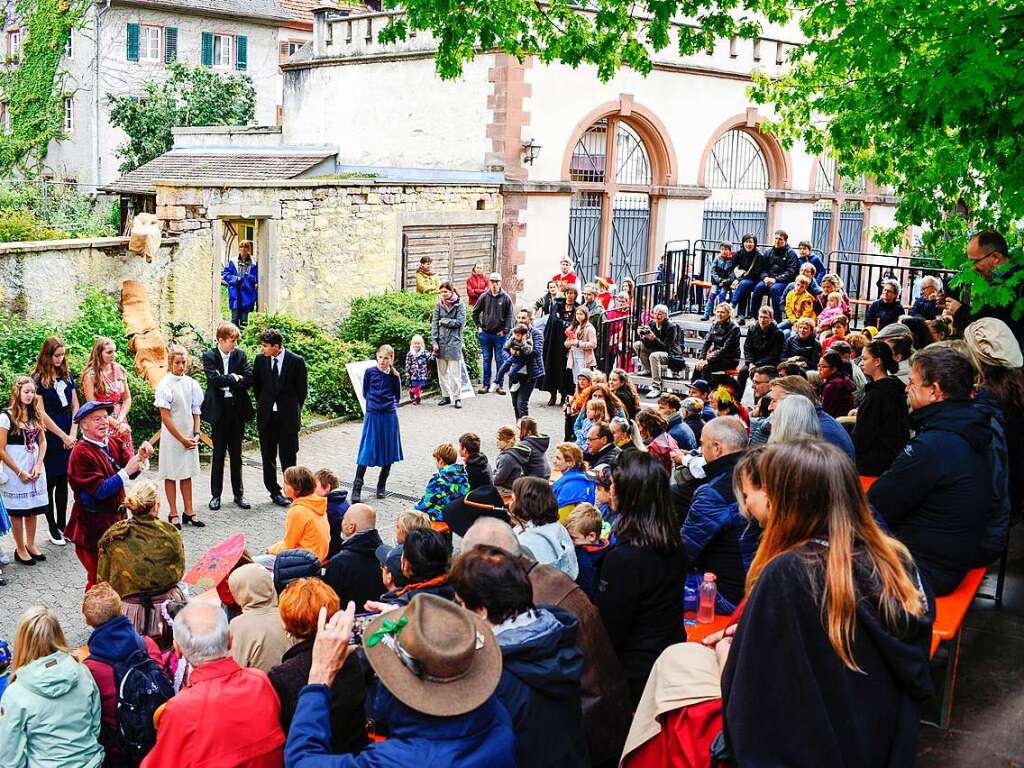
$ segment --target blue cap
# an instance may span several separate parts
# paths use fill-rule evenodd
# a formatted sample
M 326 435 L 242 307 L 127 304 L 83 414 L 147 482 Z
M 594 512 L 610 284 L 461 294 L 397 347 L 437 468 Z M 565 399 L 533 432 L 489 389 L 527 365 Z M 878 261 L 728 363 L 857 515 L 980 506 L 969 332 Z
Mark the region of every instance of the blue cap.
M 112 411 L 115 407 L 113 403 L 101 401 L 91 400 L 80 406 L 73 416 L 73 422 L 77 423 L 90 414 L 97 410 L 103 410 Z
M 711 389 L 710 385 L 706 380 L 702 379 L 697 379 L 692 381 L 690 385 L 690 389 L 695 389 L 705 394 L 706 395 L 710 393 Z
M 380 544 L 375 551 L 376 557 L 381 565 L 388 568 L 397 587 L 403 587 L 408 583 L 402 571 L 401 564 L 401 560 L 404 548 L 401 544 L 390 547 L 385 544 Z

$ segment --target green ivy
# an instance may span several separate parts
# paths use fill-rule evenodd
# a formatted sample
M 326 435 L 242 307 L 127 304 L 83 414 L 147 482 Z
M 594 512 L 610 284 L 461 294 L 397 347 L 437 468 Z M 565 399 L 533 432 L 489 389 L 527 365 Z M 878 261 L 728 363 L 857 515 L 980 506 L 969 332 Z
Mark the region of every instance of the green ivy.
M 60 61 L 72 30 L 81 27 L 90 4 L 89 0 L 17 0 L 15 7 L 23 32 L 20 60 L 4 66 L 0 71 L 0 90 L 8 105 L 10 133 L 0 135 L 0 172 L 7 176 L 16 171 L 31 175 L 40 172 L 49 142 L 66 138 L 63 128 L 63 100 L 69 95 L 64 90 L 64 74 L 60 69 Z

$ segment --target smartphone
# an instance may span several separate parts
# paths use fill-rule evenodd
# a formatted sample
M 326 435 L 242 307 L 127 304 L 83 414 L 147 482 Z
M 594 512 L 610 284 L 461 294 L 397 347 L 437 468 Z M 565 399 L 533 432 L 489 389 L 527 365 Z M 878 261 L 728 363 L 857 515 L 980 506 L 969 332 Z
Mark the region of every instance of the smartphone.
M 351 645 L 361 645 L 364 631 L 373 619 L 381 614 L 376 613 L 357 613 L 354 617 L 353 627 L 349 643 Z

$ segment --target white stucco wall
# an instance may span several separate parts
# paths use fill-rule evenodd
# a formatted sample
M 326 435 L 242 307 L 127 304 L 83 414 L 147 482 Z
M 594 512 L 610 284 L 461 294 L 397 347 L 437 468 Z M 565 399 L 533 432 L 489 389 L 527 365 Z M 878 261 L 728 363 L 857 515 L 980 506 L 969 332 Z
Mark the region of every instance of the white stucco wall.
M 559 270 L 559 261 L 568 252 L 570 195 L 531 195 L 528 199 L 527 208 L 523 215 L 527 225 L 526 235 L 520 239 L 520 247 L 526 255 L 526 262 L 519 269 L 517 275 L 523 282 L 523 290 L 519 298 L 521 304 L 534 301 L 544 293 L 548 279 Z

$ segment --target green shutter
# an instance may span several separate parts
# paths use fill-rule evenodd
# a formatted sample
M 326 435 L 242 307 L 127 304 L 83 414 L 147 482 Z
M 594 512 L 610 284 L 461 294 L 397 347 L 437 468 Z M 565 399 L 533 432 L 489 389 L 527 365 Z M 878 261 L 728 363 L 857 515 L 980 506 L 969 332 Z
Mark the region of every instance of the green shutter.
M 206 66 L 213 66 L 213 35 L 209 32 L 202 32 L 202 64 Z
M 174 27 L 166 27 L 164 31 L 165 37 L 164 43 L 165 47 L 165 63 L 169 64 L 175 62 L 177 58 L 178 29 Z
M 247 36 L 242 35 L 238 35 L 236 39 L 236 70 L 247 70 Z
M 139 61 L 139 52 L 140 28 L 138 24 L 130 23 L 127 26 L 127 61 Z

